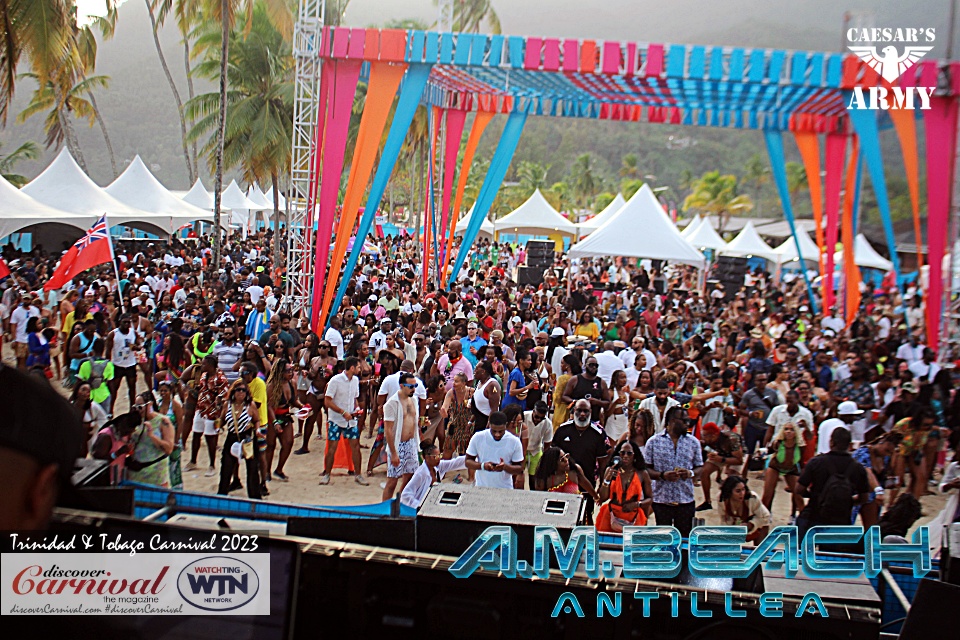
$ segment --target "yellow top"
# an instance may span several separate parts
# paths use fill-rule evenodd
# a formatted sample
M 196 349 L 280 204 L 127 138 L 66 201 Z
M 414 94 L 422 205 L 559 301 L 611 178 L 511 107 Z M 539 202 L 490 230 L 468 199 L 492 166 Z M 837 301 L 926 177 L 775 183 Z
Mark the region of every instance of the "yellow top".
M 250 392 L 253 402 L 257 404 L 260 416 L 260 422 L 261 426 L 266 427 L 268 420 L 268 402 L 266 384 L 260 377 L 254 377 L 249 386 Z

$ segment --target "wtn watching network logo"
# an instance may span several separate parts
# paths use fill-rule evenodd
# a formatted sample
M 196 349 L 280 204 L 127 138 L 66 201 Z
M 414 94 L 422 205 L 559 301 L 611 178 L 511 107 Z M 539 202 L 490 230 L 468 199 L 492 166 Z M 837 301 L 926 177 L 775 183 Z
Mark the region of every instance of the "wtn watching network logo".
M 869 87 L 865 93 L 863 87 L 854 87 L 847 109 L 914 109 L 918 103 L 921 110 L 930 109 L 930 99 L 936 87 L 901 87 L 894 85 L 899 77 L 910 69 L 934 48 L 924 44 L 935 42 L 935 28 L 852 28 L 847 31 L 847 40 L 859 44 L 847 47 L 892 86 Z M 895 43 L 904 43 L 902 55 Z

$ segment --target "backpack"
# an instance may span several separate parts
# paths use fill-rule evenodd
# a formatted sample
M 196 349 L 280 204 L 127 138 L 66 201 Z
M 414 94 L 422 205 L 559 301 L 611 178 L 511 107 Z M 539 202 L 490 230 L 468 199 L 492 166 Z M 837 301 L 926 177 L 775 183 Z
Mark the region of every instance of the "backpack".
M 836 467 L 819 493 L 817 503 L 818 521 L 825 524 L 850 525 L 854 498 L 856 491 L 850 478 L 850 469 L 855 467 L 857 463 L 850 458 L 847 468 L 840 472 L 836 472 Z
M 89 362 L 91 366 L 90 369 L 90 377 L 88 381 L 91 387 L 91 390 L 97 390 L 104 382 L 104 374 L 106 367 L 110 364 L 109 360 L 97 360 L 91 357 L 84 360 L 83 362 Z

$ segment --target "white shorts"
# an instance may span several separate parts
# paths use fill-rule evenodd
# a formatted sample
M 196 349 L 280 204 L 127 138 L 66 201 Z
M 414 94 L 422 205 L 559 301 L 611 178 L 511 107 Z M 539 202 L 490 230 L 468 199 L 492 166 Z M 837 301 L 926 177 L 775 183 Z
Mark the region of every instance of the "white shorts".
M 418 450 L 418 445 L 416 439 L 404 441 L 400 441 L 398 448 L 399 466 L 395 467 L 390 463 L 388 454 L 388 463 L 387 478 L 399 478 L 407 474 L 411 474 L 415 473 L 419 465 Z
M 218 430 L 213 419 L 204 418 L 198 413 L 196 413 L 192 425 L 192 432 L 198 434 L 203 433 L 204 435 L 211 436 L 218 435 Z

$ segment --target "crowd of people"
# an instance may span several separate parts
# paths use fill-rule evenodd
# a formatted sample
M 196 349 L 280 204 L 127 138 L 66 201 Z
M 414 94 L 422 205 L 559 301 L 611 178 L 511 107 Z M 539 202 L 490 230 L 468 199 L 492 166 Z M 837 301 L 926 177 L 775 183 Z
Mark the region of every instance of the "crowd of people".
M 773 523 L 772 506 L 780 493 L 800 529 L 819 524 L 877 524 L 901 536 L 920 515 L 919 502 L 929 491 L 957 494 L 960 401 L 951 367 L 942 367 L 922 339 L 922 292 L 882 289 L 867 297 L 849 326 L 833 308 L 817 315 L 802 283 L 752 271 L 739 290 L 728 290 L 691 268 L 614 258 L 574 262 L 559 253 L 539 285 L 517 285 L 513 269 L 527 260 L 523 246 L 478 241 L 450 288 L 424 282 L 417 241 L 407 236 L 371 240 L 378 252 L 364 257 L 336 312 L 324 326 L 311 326 L 309 317 L 291 313 L 283 295 L 284 270 L 271 251 L 274 239 L 269 232 L 227 239 L 218 265 L 207 239 L 121 243 L 116 263 L 90 270 L 61 290 L 42 290 L 60 256 L 3 248 L 13 275 L 1 283 L 4 338 L 18 367 L 63 386 L 88 432 L 83 454 L 110 461 L 113 477 L 178 489 L 190 470 L 219 478 L 219 494 L 245 489 L 249 499 L 269 496 L 271 483 L 288 481 L 289 456 L 323 455 L 322 486 L 343 480 L 331 473 L 339 458 L 346 457 L 355 483 L 364 485 L 386 465 L 382 496 L 417 508 L 431 486 L 447 477 L 482 487 L 584 494 L 588 519 L 602 532 L 652 522 L 689 532 L 699 514 L 716 509 L 722 523 L 746 525 L 750 540 L 760 541 Z M 960 518 L 954 497 L 947 520 Z

